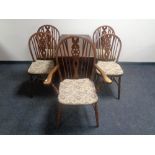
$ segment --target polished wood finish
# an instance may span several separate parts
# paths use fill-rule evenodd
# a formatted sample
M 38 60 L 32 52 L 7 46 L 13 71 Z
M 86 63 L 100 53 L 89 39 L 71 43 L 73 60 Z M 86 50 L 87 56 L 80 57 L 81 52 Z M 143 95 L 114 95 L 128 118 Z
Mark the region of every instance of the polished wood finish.
M 106 25 L 104 25 L 99 27 L 94 31 L 93 36 L 93 42 L 95 43 L 97 39 L 106 34 L 115 34 L 115 33 L 114 29 L 110 26 Z
M 53 79 L 55 74 L 58 70 L 59 69 L 59 65 L 56 65 L 50 72 L 47 77 L 45 81 L 44 82 L 43 81 L 44 85 L 52 85 L 52 86 L 57 94 L 59 93 L 59 90 L 58 89 L 53 82 Z
M 57 46 L 56 40 L 48 33 L 40 32 L 36 32 L 38 33 L 34 33 L 30 38 L 28 43 L 30 52 L 33 60 L 34 61 L 38 59 L 39 60 L 50 60 L 55 58 L 55 54 Z

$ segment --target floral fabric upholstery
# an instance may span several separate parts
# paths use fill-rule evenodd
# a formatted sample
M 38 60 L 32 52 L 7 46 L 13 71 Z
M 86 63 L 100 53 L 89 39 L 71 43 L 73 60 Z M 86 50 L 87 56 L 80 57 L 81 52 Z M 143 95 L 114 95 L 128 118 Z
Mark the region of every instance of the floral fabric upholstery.
M 105 73 L 107 75 L 112 76 L 123 75 L 123 71 L 121 67 L 118 63 L 111 61 L 98 61 L 97 64 Z M 99 74 L 100 74 L 98 70 L 97 72 Z
M 36 60 L 34 63 L 33 61 L 28 70 L 29 75 L 30 74 L 48 74 L 50 71 L 54 66 L 54 62 L 51 60 Z
M 66 79 L 60 83 L 58 99 L 61 104 L 72 105 L 92 104 L 97 102 L 98 100 L 98 96 L 97 96 L 95 87 L 93 82 L 90 80 L 86 78 L 84 79 Z

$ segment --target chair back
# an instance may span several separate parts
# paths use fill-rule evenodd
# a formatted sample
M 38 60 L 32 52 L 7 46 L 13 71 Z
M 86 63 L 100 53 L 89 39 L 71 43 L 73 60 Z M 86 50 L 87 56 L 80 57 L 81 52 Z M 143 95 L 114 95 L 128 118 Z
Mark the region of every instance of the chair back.
M 58 46 L 56 53 L 56 59 L 57 63 L 59 66 L 59 74 L 61 78 L 61 80 L 68 78 L 69 79 L 87 78 L 91 78 L 91 77 L 93 74 L 94 66 L 96 58 L 96 53 L 94 45 L 91 40 L 88 39 L 88 38 L 76 35 L 71 35 L 61 40 Z
M 106 25 L 104 25 L 99 27 L 94 31 L 93 36 L 93 42 L 95 43 L 98 38 L 106 34 L 115 34 L 115 33 L 114 29 L 110 26 Z
M 122 46 L 122 43 L 120 39 L 117 35 L 111 34 L 106 34 L 106 35 L 99 37 L 95 44 L 97 48 L 96 47 L 96 51 L 98 59 L 105 61 L 113 61 L 117 62 L 119 58 Z
M 44 60 L 49 60 L 55 58 L 55 56 L 57 45 L 56 40 L 48 33 L 40 32 L 36 32 L 38 33 L 34 33 L 29 39 L 29 43 L 28 41 L 29 47 L 29 48 L 33 61 L 37 60 L 35 59 Z
M 51 25 L 41 25 L 43 26 L 39 27 L 37 32 L 43 32 L 50 33 L 53 38 L 55 39 L 57 44 L 58 44 L 60 36 L 60 34 L 59 30 L 55 27 Z

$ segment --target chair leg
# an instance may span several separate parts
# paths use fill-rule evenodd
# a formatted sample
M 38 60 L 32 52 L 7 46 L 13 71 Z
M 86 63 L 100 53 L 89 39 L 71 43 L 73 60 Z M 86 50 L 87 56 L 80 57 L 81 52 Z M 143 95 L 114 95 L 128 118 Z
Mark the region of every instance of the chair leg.
M 62 104 L 59 103 L 58 108 L 56 119 L 56 128 L 59 128 L 60 126 L 61 119 L 62 115 Z
M 99 102 L 95 103 L 94 107 L 96 119 L 96 127 L 99 127 L 99 116 L 98 107 L 98 103 Z
M 118 99 L 120 99 L 120 95 L 121 83 L 121 75 L 118 79 Z
M 96 73 L 95 81 L 96 85 L 96 91 L 99 92 L 100 92 L 100 88 L 101 89 L 99 84 L 100 82 L 99 83 L 100 77 L 98 76 L 101 76 Z

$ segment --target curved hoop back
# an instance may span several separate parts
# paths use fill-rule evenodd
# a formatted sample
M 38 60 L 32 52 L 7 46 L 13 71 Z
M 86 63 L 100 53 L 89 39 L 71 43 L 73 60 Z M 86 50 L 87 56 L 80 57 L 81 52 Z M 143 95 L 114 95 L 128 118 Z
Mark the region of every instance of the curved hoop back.
M 37 59 L 44 60 L 52 59 L 55 58 L 55 54 L 57 46 L 56 40 L 53 38 L 52 37 L 49 33 L 37 32 L 38 33 L 34 33 L 30 38 L 28 44 L 29 44 L 29 48 L 33 61 Z
M 43 26 L 39 27 L 37 32 L 43 32 L 50 33 L 53 38 L 55 39 L 57 44 L 58 44 L 60 36 L 60 34 L 59 30 L 55 27 L 51 25 L 41 25 Z
M 59 66 L 59 74 L 62 80 L 66 78 L 72 79 L 85 78 L 91 78 L 93 71 L 94 66 L 96 58 L 96 51 L 94 45 L 91 40 L 87 39 L 87 38 L 75 35 L 71 35 L 61 40 L 61 41 L 58 46 L 57 51 L 56 61 Z
M 114 29 L 110 26 L 106 25 L 104 25 L 99 27 L 94 31 L 93 36 L 93 42 L 95 43 L 98 38 L 106 34 L 115 34 L 115 33 Z
M 119 37 L 113 34 L 107 34 L 103 36 L 102 36 L 99 38 L 98 39 L 95 44 L 96 44 L 96 51 L 98 59 L 105 61 L 115 61 L 117 62 L 119 58 L 122 46 L 122 43 Z

